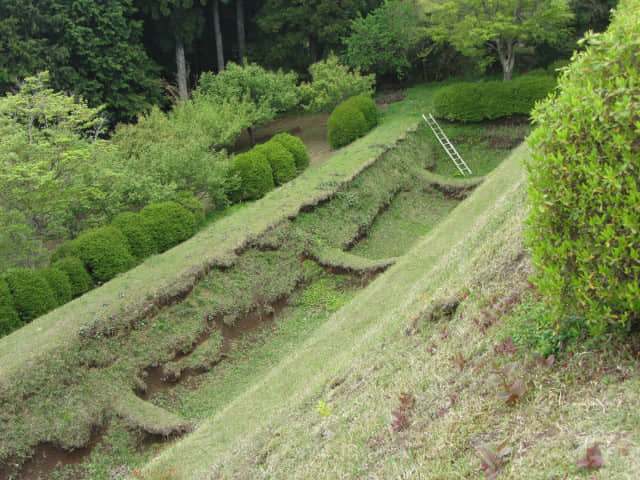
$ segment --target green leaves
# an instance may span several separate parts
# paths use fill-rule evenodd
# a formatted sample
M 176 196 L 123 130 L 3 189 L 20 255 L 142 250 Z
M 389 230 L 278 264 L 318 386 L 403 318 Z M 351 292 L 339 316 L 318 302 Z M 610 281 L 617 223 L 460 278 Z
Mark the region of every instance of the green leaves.
M 533 114 L 538 127 L 531 136 L 530 143 L 534 151 L 529 165 L 531 214 L 528 224 L 528 240 L 534 254 L 534 260 L 542 274 L 536 281 L 541 291 L 555 303 L 561 315 L 575 310 L 586 316 L 586 325 L 592 335 L 598 336 L 612 328 L 628 327 L 636 322 L 640 303 L 638 295 L 640 279 L 640 246 L 636 239 L 640 226 L 639 194 L 640 148 L 634 123 L 640 115 L 640 107 L 636 100 L 640 95 L 640 84 L 637 66 L 640 61 L 638 49 L 629 49 L 628 41 L 634 42 L 640 34 L 639 22 L 640 10 L 630 2 L 622 4 L 623 14 L 617 16 L 608 31 L 602 35 L 589 35 L 587 52 L 575 57 L 573 63 L 560 79 L 558 97 L 539 105 Z

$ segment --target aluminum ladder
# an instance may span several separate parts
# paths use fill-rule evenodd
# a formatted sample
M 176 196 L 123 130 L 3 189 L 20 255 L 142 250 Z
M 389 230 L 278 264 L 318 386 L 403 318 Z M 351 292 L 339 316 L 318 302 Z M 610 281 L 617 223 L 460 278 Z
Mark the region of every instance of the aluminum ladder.
M 430 112 L 427 118 L 423 113 L 422 117 L 431 129 L 441 145 L 462 175 L 462 176 L 471 175 L 472 171 L 445 134 Z

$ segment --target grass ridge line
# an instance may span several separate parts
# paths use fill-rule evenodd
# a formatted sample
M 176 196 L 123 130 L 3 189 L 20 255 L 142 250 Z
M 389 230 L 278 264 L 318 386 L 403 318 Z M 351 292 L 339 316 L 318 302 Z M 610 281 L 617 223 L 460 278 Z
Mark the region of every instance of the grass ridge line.
M 252 442 L 260 443 L 259 437 L 279 428 L 286 428 L 287 422 L 309 409 L 308 405 L 330 385 L 332 379 L 347 374 L 354 359 L 388 336 L 400 334 L 408 319 L 424 308 L 423 295 L 437 296 L 440 289 L 453 285 L 476 274 L 472 260 L 484 254 L 496 240 L 495 233 L 501 226 L 513 224 L 526 208 L 522 186 L 526 177 L 520 159 L 528 154 L 527 146 L 521 146 L 490 175 L 487 180 L 408 253 L 329 319 L 314 335 L 267 374 L 213 416 L 203 421 L 194 432 L 170 447 L 147 466 L 152 471 L 159 471 L 170 466 L 178 468 L 181 479 L 227 478 L 223 472 L 233 476 L 235 460 L 242 455 L 250 455 Z
M 9 384 L 14 375 L 21 376 L 42 359 L 78 341 L 78 331 L 85 326 L 106 330 L 125 327 L 133 321 L 151 314 L 158 308 L 178 301 L 185 297 L 211 268 L 228 266 L 234 262 L 236 253 L 247 247 L 253 239 L 287 218 L 295 218 L 303 208 L 312 207 L 334 195 L 340 186 L 351 181 L 418 127 L 415 119 L 399 116 L 387 118 L 383 125 L 342 150 L 326 162 L 306 171 L 302 175 L 234 214 L 219 221 L 188 240 L 161 255 L 153 256 L 137 267 L 121 275 L 77 299 L 54 310 L 0 340 L 0 387 Z

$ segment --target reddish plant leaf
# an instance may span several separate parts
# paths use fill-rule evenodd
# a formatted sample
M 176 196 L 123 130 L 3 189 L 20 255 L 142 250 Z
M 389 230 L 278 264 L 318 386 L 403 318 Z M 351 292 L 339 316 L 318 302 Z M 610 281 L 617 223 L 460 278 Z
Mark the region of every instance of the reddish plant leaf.
M 603 461 L 601 452 L 599 448 L 599 444 L 595 443 L 592 447 L 587 448 L 586 457 L 582 459 L 577 462 L 578 466 L 582 468 L 599 468 L 603 465 Z

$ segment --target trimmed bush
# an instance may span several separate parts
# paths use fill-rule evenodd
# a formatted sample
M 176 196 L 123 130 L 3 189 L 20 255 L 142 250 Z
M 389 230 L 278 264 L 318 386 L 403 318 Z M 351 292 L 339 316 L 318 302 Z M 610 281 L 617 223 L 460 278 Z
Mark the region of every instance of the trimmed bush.
M 72 287 L 68 276 L 60 269 L 51 266 L 44 269 L 39 272 L 47 282 L 53 293 L 56 301 L 56 306 L 63 305 L 72 299 Z
M 50 262 L 53 263 L 63 258 L 73 256 L 77 256 L 76 244 L 74 240 L 70 240 L 61 244 L 55 248 L 50 257 Z
M 53 293 L 44 277 L 35 271 L 23 268 L 19 268 L 7 272 L 5 278 L 13 299 L 16 310 L 20 318 L 24 322 L 28 322 L 56 307 L 56 302 Z
M 298 172 L 300 172 L 307 168 L 310 162 L 310 156 L 304 143 L 300 138 L 284 132 L 272 137 L 271 141 L 277 142 L 281 144 L 293 155 Z
M 336 107 L 329 117 L 328 124 L 328 140 L 332 149 L 337 149 L 350 143 L 366 134 L 368 130 L 367 126 L 367 122 L 362 112 L 356 106 L 345 101 Z
M 297 170 L 294 156 L 279 142 L 271 140 L 263 144 L 253 148 L 264 153 L 271 167 L 273 174 L 273 179 L 276 186 L 281 185 L 291 180 L 297 176 Z
M 199 226 L 203 224 L 205 219 L 205 210 L 203 205 L 201 201 L 197 198 L 192 191 L 185 190 L 176 192 L 176 202 L 178 203 L 191 212 L 194 216 L 196 222 L 196 226 Z
M 573 62 L 559 80 L 559 96 L 539 105 L 533 114 L 537 127 L 530 137 L 532 157 L 528 164 L 530 209 L 527 237 L 539 275 L 535 281 L 539 289 L 562 315 L 581 314 L 591 334 L 597 336 L 613 328 L 631 329 L 640 325 L 640 244 L 637 239 L 640 228 L 640 102 L 640 50 L 637 46 L 640 35 L 640 6 L 636 1 L 622 0 L 608 31 L 600 35 L 589 34 L 590 45 L 584 52 L 575 56 Z
M 91 276 L 97 282 L 104 283 L 121 273 L 126 271 L 134 265 L 135 261 L 129 249 L 128 242 L 124 234 L 113 226 L 106 226 L 85 231 L 76 238 L 77 253 Z
M 433 102 L 434 113 L 436 117 L 452 121 L 469 122 L 477 122 L 507 117 L 518 114 L 529 115 L 536 102 L 545 98 L 554 88 L 556 84 L 556 78 L 543 72 L 530 73 L 506 82 L 502 81 L 477 82 L 473 83 L 464 82 L 444 87 L 435 94 Z
M 23 324 L 15 307 L 13 298 L 7 282 L 0 278 L 0 337 L 4 336 L 21 327 Z
M 370 97 L 362 95 L 358 95 L 350 98 L 346 102 L 356 106 L 363 114 L 367 123 L 367 126 L 369 130 L 373 129 L 378 123 L 378 109 L 376 104 L 374 100 Z
M 248 200 L 255 200 L 263 196 L 275 187 L 272 169 L 264 153 L 254 148 L 247 152 L 236 155 L 230 171 L 230 175 L 236 175 L 239 180 L 238 186 L 230 193 L 230 197 L 233 202 Z
M 131 212 L 122 212 L 114 217 L 111 224 L 123 233 L 127 240 L 130 252 L 136 260 L 140 261 L 157 252 L 157 246 L 150 230 L 148 226 L 148 222 L 139 214 Z
M 171 201 L 167 201 L 148 205 L 141 210 L 140 214 L 146 222 L 150 233 L 157 247 L 159 252 L 163 252 L 189 238 L 195 233 L 196 223 L 194 215 L 181 205 L 176 202 Z
M 91 289 L 93 284 L 91 277 L 85 268 L 83 262 L 77 257 L 68 256 L 68 257 L 63 258 L 52 264 L 52 267 L 57 269 L 65 273 L 70 283 L 72 297 L 76 297 L 81 295 Z

